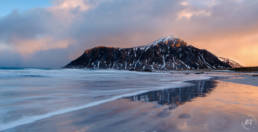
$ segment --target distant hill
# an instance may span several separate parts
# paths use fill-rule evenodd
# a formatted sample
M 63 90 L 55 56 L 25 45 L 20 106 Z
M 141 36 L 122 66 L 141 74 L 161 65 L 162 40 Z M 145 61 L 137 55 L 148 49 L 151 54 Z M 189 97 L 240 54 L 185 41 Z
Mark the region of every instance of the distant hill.
M 86 50 L 81 56 L 64 67 L 67 68 L 77 68 L 100 69 L 112 69 L 123 70 L 144 71 L 167 70 L 185 70 L 208 69 L 224 69 L 231 68 L 231 65 L 221 60 L 210 52 L 206 50 L 197 48 L 188 44 L 182 40 L 175 38 L 169 37 L 165 37 L 167 38 L 162 38 L 148 45 L 130 48 L 124 48 L 102 47 L 96 47 L 92 49 Z
M 234 68 L 230 70 L 241 72 L 258 72 L 258 67 L 241 67 L 239 68 Z

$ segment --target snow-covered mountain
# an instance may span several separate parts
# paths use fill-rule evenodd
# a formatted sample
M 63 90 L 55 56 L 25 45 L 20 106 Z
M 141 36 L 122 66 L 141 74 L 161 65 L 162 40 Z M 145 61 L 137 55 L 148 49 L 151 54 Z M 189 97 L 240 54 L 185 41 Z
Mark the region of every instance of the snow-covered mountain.
M 124 48 L 102 47 L 96 47 L 92 49 L 87 50 L 78 58 L 64 67 L 67 68 L 78 68 L 101 69 L 112 69 L 125 70 L 144 71 L 167 70 L 183 70 L 206 69 L 219 69 L 232 68 L 229 64 L 222 61 L 217 57 L 211 53 L 206 50 L 196 48 L 179 39 L 170 37 L 165 37 L 167 38 L 162 38 L 148 45 L 130 48 Z

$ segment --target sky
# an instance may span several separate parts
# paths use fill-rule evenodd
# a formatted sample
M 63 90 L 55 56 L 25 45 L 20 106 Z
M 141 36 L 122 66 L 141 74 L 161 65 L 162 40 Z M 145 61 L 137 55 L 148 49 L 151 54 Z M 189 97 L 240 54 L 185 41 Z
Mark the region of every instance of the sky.
M 245 66 L 258 66 L 258 0 L 21 0 L 0 0 L 0 67 L 32 67 L 55 68 L 61 67 L 68 63 L 82 54 L 84 50 L 98 46 L 129 47 L 143 45 L 147 44 L 162 37 L 173 36 L 181 39 L 192 45 L 202 49 L 206 49 L 218 56 L 232 59 Z
M 0 3 L 1 3 L 0 8 L 1 6 L 0 11 L 0 16 L 4 16 L 7 15 L 13 11 L 16 10 L 24 11 L 28 10 L 32 8 L 36 8 L 45 7 L 51 6 L 51 1 L 49 0 L 1 0 Z

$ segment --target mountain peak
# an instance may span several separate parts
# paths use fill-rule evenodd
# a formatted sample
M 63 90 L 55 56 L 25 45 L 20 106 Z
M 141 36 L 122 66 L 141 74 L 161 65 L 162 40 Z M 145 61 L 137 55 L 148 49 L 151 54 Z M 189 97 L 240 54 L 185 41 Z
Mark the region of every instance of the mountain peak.
M 152 45 L 158 45 L 156 44 L 163 43 L 168 44 L 169 41 L 173 41 L 176 39 L 174 37 L 168 36 L 167 37 L 163 37 L 153 42 Z
M 137 48 L 143 49 L 147 50 L 152 47 L 157 47 L 158 45 L 158 47 L 162 46 L 175 47 L 187 46 L 187 43 L 182 40 L 181 39 L 170 36 L 166 36 L 168 37 L 163 37 L 157 40 L 156 40 L 149 44 L 142 46 L 134 47 Z

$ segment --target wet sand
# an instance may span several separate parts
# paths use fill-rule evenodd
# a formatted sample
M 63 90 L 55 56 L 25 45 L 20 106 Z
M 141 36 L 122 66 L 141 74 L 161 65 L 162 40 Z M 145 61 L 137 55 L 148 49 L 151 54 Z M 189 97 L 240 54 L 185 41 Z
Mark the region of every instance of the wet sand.
M 182 88 L 170 89 L 150 92 L 135 96 L 125 98 L 114 101 L 93 107 L 52 117 L 29 124 L 6 130 L 11 132 L 15 131 L 24 132 L 42 132 L 51 131 L 74 132 L 146 132 L 228 132 L 257 132 L 258 130 L 257 124 L 258 114 L 258 87 L 250 85 L 240 84 L 216 80 L 211 80 L 207 81 L 194 81 L 194 86 L 190 86 Z

